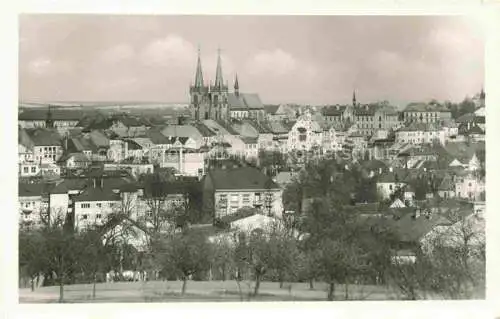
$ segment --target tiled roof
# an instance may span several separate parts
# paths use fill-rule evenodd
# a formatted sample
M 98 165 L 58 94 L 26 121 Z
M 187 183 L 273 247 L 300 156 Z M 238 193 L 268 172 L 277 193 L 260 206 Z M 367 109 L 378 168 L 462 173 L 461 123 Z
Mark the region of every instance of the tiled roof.
M 53 184 L 41 183 L 19 183 L 18 186 L 18 196 L 21 197 L 27 197 L 40 196 L 48 194 L 49 192 L 54 186 Z
M 247 137 L 243 136 L 239 138 L 246 144 L 257 144 L 258 142 L 258 138 L 254 137 Z
M 236 110 L 259 109 L 264 109 L 264 105 L 262 103 L 258 94 L 240 93 L 237 95 L 234 93 L 228 93 L 228 103 L 231 110 Z
M 216 120 L 215 122 L 227 131 L 229 134 L 234 135 L 239 135 L 239 133 L 235 130 L 232 128 L 230 124 L 222 120 Z
M 208 175 L 211 179 L 216 190 L 217 189 L 233 189 L 231 190 L 244 189 L 260 190 L 271 189 L 278 189 L 279 186 L 259 170 L 251 167 L 239 167 L 241 168 L 225 169 L 215 169 L 208 172 Z
M 56 194 L 66 194 L 70 191 L 74 191 L 83 189 L 88 181 L 86 179 L 78 178 L 68 178 L 59 183 L 52 189 L 51 193 Z
M 425 103 L 411 103 L 407 105 L 407 106 L 404 110 L 404 112 L 450 112 L 444 106 L 438 105 L 433 105 Z
M 264 109 L 266 113 L 273 115 L 276 114 L 277 110 L 279 109 L 280 105 L 264 105 Z
M 394 169 L 393 172 L 386 172 L 379 176 L 377 180 L 377 183 L 388 183 L 403 182 L 407 176 L 407 174 L 406 174 L 401 170 Z
M 476 117 L 474 113 L 466 113 L 457 118 L 456 121 L 458 123 L 464 123 L 473 122 L 475 118 Z
M 114 121 L 119 121 L 128 127 L 139 127 L 144 125 L 144 123 L 140 120 L 134 117 L 129 116 L 125 115 L 118 115 L 113 118 Z
M 26 131 L 29 137 L 32 141 L 35 146 L 61 146 L 61 137 L 56 130 L 44 129 L 27 129 Z
M 139 150 L 143 148 L 136 142 L 132 140 L 126 140 L 128 147 L 129 150 Z
M 120 201 L 120 194 L 115 192 L 110 188 L 104 187 L 106 188 L 94 187 L 88 187 L 80 194 L 74 197 L 75 202 L 98 201 Z
M 322 113 L 325 116 L 341 116 L 344 111 L 346 107 L 347 106 L 328 106 L 323 108 Z
M 97 147 L 89 137 L 76 137 L 78 138 L 73 138 L 69 139 L 68 143 L 68 147 L 71 151 L 76 153 L 89 150 L 93 152 L 97 152 L 98 148 Z
M 434 123 L 411 123 L 411 124 L 407 126 L 400 129 L 398 130 L 401 131 L 439 131 L 439 126 Z
M 198 123 L 194 124 L 194 126 L 200 133 L 203 137 L 211 137 L 216 135 L 216 133 L 214 132 L 208 127 L 204 124 L 202 123 Z
M 245 122 L 249 123 L 249 124 L 257 130 L 259 134 L 266 134 L 271 133 L 272 130 L 271 129 L 267 123 L 263 122 L 258 122 L 254 120 L 246 120 Z
M 476 125 L 475 125 L 469 129 L 468 133 L 471 134 L 485 134 L 484 130 L 478 126 Z
M 151 142 L 157 145 L 160 145 L 169 144 L 169 139 L 164 135 L 162 133 L 158 128 L 150 128 L 146 133 L 147 137 L 151 140 Z

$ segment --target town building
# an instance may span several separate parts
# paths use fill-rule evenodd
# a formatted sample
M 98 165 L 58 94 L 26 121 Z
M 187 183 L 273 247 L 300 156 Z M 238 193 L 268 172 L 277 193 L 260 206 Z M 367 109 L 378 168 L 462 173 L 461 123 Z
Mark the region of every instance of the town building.
M 247 118 L 251 118 L 263 120 L 265 116 L 264 107 L 258 94 L 250 93 L 240 93 L 239 83 L 237 75 L 235 76 L 234 87 L 234 92 L 229 92 L 227 83 L 224 83 L 223 77 L 221 57 L 219 51 L 216 70 L 215 84 L 206 85 L 204 81 L 200 55 L 198 57 L 194 84 L 190 85 L 190 94 L 191 98 L 190 103 L 191 117 L 196 121 L 209 120 L 207 119 L 227 121 L 231 118 L 236 118 L 240 119 Z
M 212 212 L 215 219 L 236 213 L 240 208 L 247 207 L 257 208 L 266 214 L 276 216 L 281 216 L 283 208 L 282 199 L 282 189 L 269 177 L 265 175 L 257 169 L 249 167 L 240 167 L 236 168 L 216 169 L 208 171 L 206 176 L 202 179 L 203 197 L 203 206 L 206 211 Z
M 403 118 L 404 122 L 409 123 L 441 123 L 444 121 L 449 121 L 451 118 L 451 111 L 445 107 L 436 103 L 410 103 L 403 111 Z

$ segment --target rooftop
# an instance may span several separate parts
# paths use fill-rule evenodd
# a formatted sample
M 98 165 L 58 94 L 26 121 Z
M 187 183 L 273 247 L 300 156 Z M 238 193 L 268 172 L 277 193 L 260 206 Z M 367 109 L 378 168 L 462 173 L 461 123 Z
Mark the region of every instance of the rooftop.
M 250 167 L 238 167 L 240 168 L 218 169 L 210 170 L 206 177 L 210 177 L 215 188 L 216 189 L 220 190 L 233 189 L 231 190 L 240 189 L 264 190 L 267 189 L 279 189 L 279 186 L 269 177 L 264 174 L 258 169 Z

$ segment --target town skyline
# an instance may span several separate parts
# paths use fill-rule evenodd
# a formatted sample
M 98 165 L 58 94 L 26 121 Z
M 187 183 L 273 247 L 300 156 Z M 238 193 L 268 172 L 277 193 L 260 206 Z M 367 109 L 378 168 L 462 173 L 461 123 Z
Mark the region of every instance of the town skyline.
M 201 49 L 201 57 L 206 85 L 215 80 L 215 69 L 218 47 L 222 49 L 221 56 L 224 81 L 232 89 L 236 72 L 242 91 L 259 93 L 264 104 L 292 103 L 307 104 L 349 104 L 354 90 L 360 103 L 386 100 L 399 106 L 415 101 L 423 101 L 433 99 L 457 102 L 480 91 L 484 81 L 484 47 L 479 30 L 472 19 L 464 17 L 391 17 L 301 16 L 297 17 L 275 16 L 263 17 L 245 16 L 236 18 L 232 16 L 130 16 L 58 15 L 23 15 L 20 19 L 20 35 L 19 72 L 20 78 L 19 99 L 31 101 L 132 102 L 189 103 L 189 86 L 194 80 L 198 45 Z M 308 45 L 297 45 L 297 41 L 307 41 Z

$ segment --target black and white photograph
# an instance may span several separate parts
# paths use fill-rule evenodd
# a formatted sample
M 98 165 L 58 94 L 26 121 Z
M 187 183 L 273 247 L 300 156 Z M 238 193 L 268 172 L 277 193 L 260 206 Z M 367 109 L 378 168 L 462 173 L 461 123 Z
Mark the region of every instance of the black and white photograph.
M 486 124 L 485 37 L 480 19 L 474 15 L 217 15 L 23 13 L 19 15 L 17 136 L 18 144 L 17 192 L 18 252 L 18 301 L 22 304 L 77 303 L 292 302 L 319 301 L 482 300 L 486 299 Z

